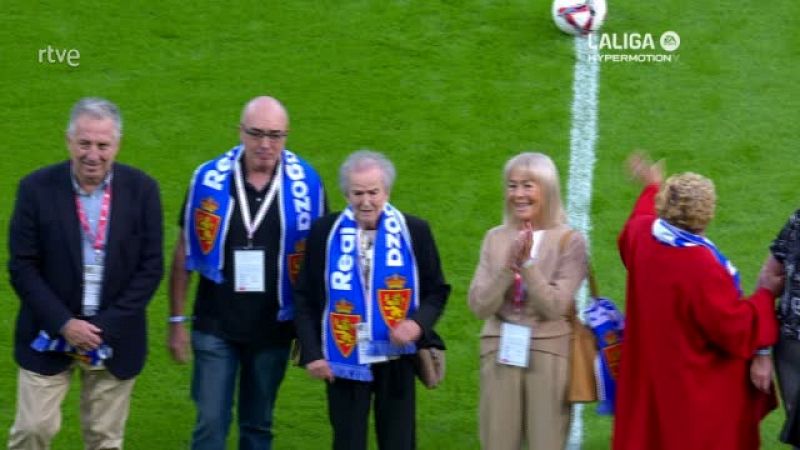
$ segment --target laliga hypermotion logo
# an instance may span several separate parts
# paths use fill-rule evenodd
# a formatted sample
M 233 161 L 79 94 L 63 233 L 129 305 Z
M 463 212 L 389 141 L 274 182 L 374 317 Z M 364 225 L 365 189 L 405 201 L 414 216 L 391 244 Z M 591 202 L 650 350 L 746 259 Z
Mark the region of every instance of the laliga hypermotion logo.
M 588 38 L 588 44 L 590 48 L 600 50 L 657 50 L 654 38 L 651 33 L 625 32 L 627 33 L 603 33 L 590 35 Z M 668 52 L 675 52 L 680 46 L 680 36 L 675 31 L 667 31 L 662 33 L 659 39 L 660 48 Z
M 665 31 L 656 39 L 652 33 L 627 32 L 623 33 L 603 33 L 588 35 L 587 40 L 588 47 L 597 53 L 589 57 L 602 62 L 608 61 L 615 62 L 671 62 L 677 59 L 678 55 L 674 53 L 680 48 L 681 40 L 678 33 L 674 31 Z

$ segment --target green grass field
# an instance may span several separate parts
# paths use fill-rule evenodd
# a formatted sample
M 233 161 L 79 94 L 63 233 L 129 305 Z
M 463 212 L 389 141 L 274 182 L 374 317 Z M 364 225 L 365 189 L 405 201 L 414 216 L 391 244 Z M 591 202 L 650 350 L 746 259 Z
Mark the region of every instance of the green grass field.
M 142 168 L 160 180 L 165 211 L 165 254 L 171 254 L 177 231 L 175 223 L 188 178 L 195 166 L 236 144 L 239 110 L 251 96 L 271 93 L 285 103 L 292 117 L 289 146 L 314 164 L 328 183 L 334 210 L 345 204 L 336 190 L 336 169 L 346 154 L 363 147 L 385 152 L 398 166 L 398 179 L 391 201 L 402 210 L 427 218 L 434 229 L 453 294 L 439 329 L 449 344 L 447 382 L 437 391 L 418 391 L 418 440 L 420 449 L 477 449 L 477 335 L 481 324 L 466 308 L 466 294 L 484 231 L 501 221 L 501 166 L 516 152 L 533 149 L 551 154 L 567 180 L 574 52 L 572 39 L 556 30 L 550 20 L 550 1 L 327 0 L 241 3 L 150 1 L 121 5 L 100 5 L 87 2 L 5 2 L 0 20 L 0 133 L 5 156 L 0 161 L 0 247 L 7 248 L 7 227 L 18 179 L 35 168 L 67 158 L 63 135 L 70 106 L 83 95 L 104 96 L 120 104 L 126 122 L 119 160 Z M 790 1 L 721 3 L 668 0 L 659 3 L 611 0 L 604 32 L 680 33 L 682 43 L 677 61 L 661 64 L 601 63 L 599 129 L 592 212 L 592 256 L 603 293 L 622 302 L 625 275 L 616 252 L 615 238 L 639 188 L 626 180 L 621 163 L 633 148 L 645 148 L 656 158 L 666 158 L 669 172 L 693 170 L 714 178 L 719 192 L 718 215 L 708 234 L 741 269 L 746 290 L 751 289 L 769 243 L 798 202 L 795 171 L 799 89 L 794 78 L 800 71 L 800 36 L 794 26 L 800 4 Z M 165 347 L 167 302 L 165 282 L 149 308 L 151 354 L 134 392 L 126 444 L 130 450 L 187 448 L 195 414 L 189 398 L 189 367 L 172 364 Z M 276 411 L 276 449 L 318 449 L 331 445 L 322 385 L 308 378 L 302 369 L 291 368 L 282 389 Z M 16 367 L 10 352 L 17 302 L 4 270 L 0 272 L 0 442 L 5 443 L 15 410 Z M 75 390 L 66 399 L 64 424 L 53 448 L 80 449 Z M 587 414 L 584 449 L 608 449 L 611 420 Z M 786 448 L 776 441 L 783 412 L 774 412 L 763 424 L 763 449 Z M 39 50 L 79 50 L 79 66 L 39 61 Z

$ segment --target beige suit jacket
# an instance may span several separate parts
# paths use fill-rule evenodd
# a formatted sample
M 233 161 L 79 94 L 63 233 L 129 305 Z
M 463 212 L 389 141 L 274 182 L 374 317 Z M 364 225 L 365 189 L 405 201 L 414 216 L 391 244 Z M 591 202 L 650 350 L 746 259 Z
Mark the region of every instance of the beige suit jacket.
M 587 256 L 585 238 L 565 225 L 545 230 L 533 265 L 522 269 L 521 273 L 526 291 L 521 311 L 515 311 L 512 294 L 514 274 L 507 266 L 510 249 L 519 231 L 508 225 L 501 225 L 488 231 L 483 240 L 479 263 L 471 283 L 468 297 L 469 307 L 478 318 L 486 320 L 481 332 L 481 356 L 497 350 L 503 322 L 532 326 L 532 349 L 567 356 L 569 351 L 570 315 L 574 314 L 575 295 L 587 272 Z M 566 233 L 570 233 L 562 246 L 560 242 Z

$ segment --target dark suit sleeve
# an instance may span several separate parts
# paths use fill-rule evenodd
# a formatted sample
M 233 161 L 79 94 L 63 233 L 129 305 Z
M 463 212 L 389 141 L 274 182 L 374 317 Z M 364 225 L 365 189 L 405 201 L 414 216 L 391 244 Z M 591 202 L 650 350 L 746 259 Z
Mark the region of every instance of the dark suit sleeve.
M 159 189 L 157 183 L 148 177 L 143 177 L 144 185 L 140 204 L 129 207 L 139 208 L 142 219 L 143 227 L 141 235 L 142 243 L 133 274 L 130 278 L 127 286 L 122 286 L 118 297 L 111 301 L 109 306 L 91 320 L 107 333 L 114 333 L 122 327 L 126 327 L 126 319 L 136 315 L 142 314 L 158 287 L 163 274 L 163 219 Z
M 65 302 L 58 298 L 42 275 L 43 243 L 37 209 L 38 204 L 35 187 L 28 177 L 19 183 L 15 207 L 11 219 L 9 233 L 9 266 L 10 281 L 21 302 L 29 306 L 42 325 L 51 336 L 59 334 L 62 326 L 73 316 Z
M 408 224 L 412 237 L 414 252 L 417 262 L 420 281 L 420 307 L 412 317 L 423 329 L 423 339 L 430 338 L 433 334 L 433 328 L 443 311 L 450 292 L 450 285 L 445 282 L 438 250 L 430 228 L 426 221 L 416 218 L 408 218 Z
M 324 278 L 324 270 L 327 235 L 332 225 L 332 216 L 325 216 L 314 223 L 309 233 L 304 261 L 294 290 L 295 312 L 295 323 L 297 334 L 301 347 L 300 365 L 305 365 L 310 362 L 324 358 L 321 339 L 323 310 L 325 305 Z

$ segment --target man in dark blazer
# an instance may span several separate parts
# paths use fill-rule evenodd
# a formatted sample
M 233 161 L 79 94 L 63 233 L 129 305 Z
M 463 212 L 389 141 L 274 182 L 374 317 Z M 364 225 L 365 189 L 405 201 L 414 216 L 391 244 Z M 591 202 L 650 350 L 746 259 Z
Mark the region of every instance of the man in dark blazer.
M 70 160 L 37 170 L 21 180 L 10 225 L 9 244 L 10 255 L 9 268 L 11 283 L 21 302 L 16 328 L 14 354 L 19 367 L 16 420 L 9 434 L 9 449 L 46 449 L 59 429 L 61 403 L 68 390 L 72 371 L 81 372 L 81 421 L 86 449 L 121 449 L 134 377 L 142 370 L 146 354 L 146 307 L 157 288 L 163 273 L 162 236 L 162 216 L 158 184 L 140 170 L 114 162 L 121 136 L 121 120 L 117 106 L 104 99 L 84 98 L 73 107 L 67 132 Z
M 333 449 L 338 450 L 366 450 L 368 414 L 374 396 L 376 432 L 379 450 L 410 450 L 416 448 L 414 349 L 438 340 L 433 328 L 444 309 L 450 290 L 444 279 L 437 247 L 427 221 L 400 212 L 387 203 L 396 172 L 393 164 L 380 153 L 363 150 L 350 155 L 340 168 L 340 185 L 349 205 L 345 211 L 320 218 L 312 226 L 308 239 L 304 264 L 295 288 L 296 316 L 295 321 L 302 351 L 300 363 L 306 368 L 311 377 L 326 381 L 329 417 L 333 430 Z M 364 329 L 359 326 L 373 329 L 369 338 L 363 337 Z M 383 326 L 386 338 L 377 346 Z M 371 322 L 381 322 L 376 329 Z M 345 237 L 340 242 L 337 233 Z M 365 350 L 368 345 L 377 350 Z

